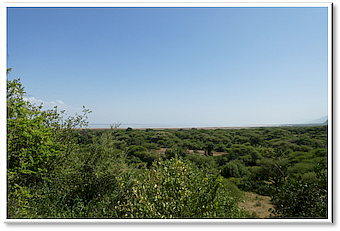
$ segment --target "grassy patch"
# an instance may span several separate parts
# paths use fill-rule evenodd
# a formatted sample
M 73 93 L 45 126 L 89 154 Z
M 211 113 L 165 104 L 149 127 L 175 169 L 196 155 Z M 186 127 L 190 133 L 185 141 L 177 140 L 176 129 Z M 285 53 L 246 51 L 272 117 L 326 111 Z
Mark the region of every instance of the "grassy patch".
M 271 202 L 270 197 L 266 196 L 262 196 L 251 192 L 245 192 L 244 198 L 244 202 L 239 202 L 239 207 L 247 211 L 251 214 L 256 213 L 257 218 L 268 218 L 272 216 L 271 212 L 269 212 L 270 207 L 271 208 L 273 209 L 274 207 Z

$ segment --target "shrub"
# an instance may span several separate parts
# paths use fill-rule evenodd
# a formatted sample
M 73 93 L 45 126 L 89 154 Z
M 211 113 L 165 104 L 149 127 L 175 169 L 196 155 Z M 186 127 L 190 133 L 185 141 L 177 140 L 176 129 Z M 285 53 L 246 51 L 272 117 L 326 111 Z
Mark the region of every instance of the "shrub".
M 7 154 L 8 204 L 8 218 L 21 217 L 28 215 L 29 205 L 28 201 L 33 197 L 30 188 L 45 181 L 50 181 L 51 173 L 57 164 L 74 149 L 78 142 L 75 134 L 77 130 L 73 129 L 88 125 L 86 121 L 88 110 L 84 108 L 84 114 L 73 117 L 63 118 L 63 111 L 58 114 L 57 107 L 52 110 L 42 111 L 42 105 L 36 106 L 25 100 L 25 92 L 20 80 L 16 79 L 12 81 L 7 80 Z
M 131 187 L 125 187 L 122 180 L 120 183 L 121 190 L 126 197 L 121 199 L 122 201 L 116 209 L 121 210 L 120 214 L 124 217 L 137 218 L 198 218 L 221 217 L 240 217 L 246 215 L 237 207 L 237 199 L 230 196 L 230 193 L 222 182 L 221 176 L 209 174 L 205 171 L 188 162 L 176 158 L 169 160 L 161 161 L 154 165 L 152 169 L 145 170 L 134 182 Z
M 275 206 L 275 210 L 273 212 L 276 216 L 283 217 L 302 217 L 306 218 L 316 217 L 327 218 L 327 203 L 328 199 L 327 192 L 327 169 L 326 165 L 322 163 L 318 163 L 314 168 L 315 175 L 312 179 L 310 175 L 303 178 L 293 179 L 288 180 L 283 186 L 276 188 L 276 193 L 271 196 L 273 202 Z
M 327 193 L 326 189 L 322 189 L 319 185 L 314 183 L 310 181 L 296 180 L 290 180 L 282 187 L 272 196 L 272 200 L 277 208 L 273 212 L 276 216 L 280 216 L 288 218 L 291 217 L 327 217 Z

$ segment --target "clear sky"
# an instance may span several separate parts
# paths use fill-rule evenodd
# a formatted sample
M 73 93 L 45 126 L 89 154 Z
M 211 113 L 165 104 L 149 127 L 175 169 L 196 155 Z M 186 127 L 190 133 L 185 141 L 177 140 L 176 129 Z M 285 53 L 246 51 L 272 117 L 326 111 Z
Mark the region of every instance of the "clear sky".
M 8 8 L 8 66 L 13 69 L 8 79 L 20 78 L 28 94 L 27 98 L 34 103 L 44 102 L 45 108 L 50 108 L 57 104 L 58 108 L 68 110 L 71 116 L 76 112 L 80 113 L 83 105 L 92 111 L 89 117 L 90 124 L 111 124 L 119 122 L 131 125 L 135 124 L 183 126 L 233 126 L 271 124 L 305 123 L 327 115 L 328 111 L 328 97 L 327 8 Z

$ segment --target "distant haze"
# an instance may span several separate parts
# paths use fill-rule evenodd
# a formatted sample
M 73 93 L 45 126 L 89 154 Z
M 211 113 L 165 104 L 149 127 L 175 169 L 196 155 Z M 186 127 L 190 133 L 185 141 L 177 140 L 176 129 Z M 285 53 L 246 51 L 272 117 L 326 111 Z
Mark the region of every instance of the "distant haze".
M 292 124 L 248 124 L 225 126 L 219 126 L 221 125 L 210 123 L 212 124 L 202 124 L 188 123 L 184 124 L 178 123 L 143 123 L 97 123 L 91 124 L 90 122 L 89 127 L 90 128 L 110 128 L 111 126 L 118 125 L 119 128 L 129 128 L 127 127 L 136 128 L 194 128 L 215 127 L 250 127 L 271 126 L 290 125 L 294 125 Z M 327 121 L 328 117 L 329 116 L 325 116 L 318 119 L 311 121 L 300 123 L 301 124 L 311 124 L 324 123 Z
M 328 119 L 328 115 L 326 116 L 324 116 L 318 119 L 311 121 L 308 122 L 310 123 L 323 123 L 327 121 Z

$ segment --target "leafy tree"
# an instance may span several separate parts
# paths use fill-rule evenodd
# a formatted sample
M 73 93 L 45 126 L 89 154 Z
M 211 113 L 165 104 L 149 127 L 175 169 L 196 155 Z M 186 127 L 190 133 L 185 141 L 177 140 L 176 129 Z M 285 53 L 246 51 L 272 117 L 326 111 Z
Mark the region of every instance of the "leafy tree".
M 214 150 L 214 143 L 213 142 L 209 142 L 207 143 L 206 143 L 205 147 L 205 151 L 206 155 L 211 156 L 213 155 L 212 151 Z
M 222 154 L 224 155 L 217 156 L 215 157 L 215 161 L 217 165 L 217 167 L 219 167 L 225 165 L 228 161 L 228 155 L 226 154 Z
M 297 139 L 296 140 L 295 142 L 299 145 L 311 145 L 312 143 L 312 141 L 308 135 L 304 135 L 302 136 Z
M 171 146 L 173 147 L 167 149 L 165 153 L 166 158 L 168 159 L 175 158 L 177 156 L 185 157 L 187 154 L 185 148 L 184 148 L 181 146 L 173 145 L 175 146 Z
M 157 145 L 158 144 L 152 143 L 146 143 L 142 145 L 146 148 L 147 148 L 148 151 L 155 150 L 159 149 Z
M 38 218 L 66 218 L 103 217 L 106 213 L 102 211 L 104 207 L 103 203 L 107 202 L 108 197 L 114 195 L 117 184 L 116 177 L 120 176 L 123 172 L 128 170 L 127 159 L 124 151 L 117 148 L 117 143 L 121 142 L 116 139 L 116 134 L 114 130 L 110 130 L 101 134 L 102 135 L 93 140 L 92 144 L 85 146 L 81 146 L 72 152 L 72 155 L 67 155 L 63 156 L 51 174 L 51 181 L 46 181 L 29 188 L 34 192 L 34 196 L 30 201 L 31 208 L 29 217 Z
M 135 180 L 132 186 L 126 187 L 121 181 L 120 186 L 124 196 L 125 197 L 121 199 L 122 203 L 115 207 L 123 217 L 138 218 L 202 218 L 219 217 L 224 218 L 241 217 L 246 215 L 237 207 L 237 200 L 231 197 L 222 182 L 222 178 L 218 175 L 211 175 L 189 163 L 179 159 L 172 159 L 159 162 L 153 166 L 153 168 L 145 171 Z
M 268 130 L 267 138 L 265 139 L 269 140 L 276 139 L 278 138 L 281 139 L 289 136 L 289 131 L 285 128 L 276 128 Z
M 261 145 L 263 141 L 263 137 L 261 137 L 261 136 L 257 134 L 252 134 L 254 135 L 251 135 L 249 139 L 252 146 L 256 146 Z
M 235 162 L 236 161 L 232 161 L 230 162 L 229 162 L 223 166 L 222 175 L 223 176 L 227 178 L 233 177 L 238 178 L 242 177 L 241 176 L 238 166 Z
M 288 172 L 291 178 L 295 178 L 300 176 L 300 177 L 305 174 L 311 172 L 313 172 L 315 164 L 316 163 L 304 162 L 299 162 L 288 168 Z
M 227 149 L 226 145 L 222 144 L 218 144 L 217 146 L 216 144 L 215 150 L 218 152 L 223 152 L 227 150 Z
M 233 160 L 220 167 L 221 171 L 221 175 L 225 177 L 226 178 L 234 177 L 236 178 L 240 178 L 248 176 L 251 173 L 247 170 L 249 169 L 243 164 L 241 160 Z
M 215 162 L 213 157 L 211 156 L 202 155 L 194 154 L 187 154 L 186 157 L 186 159 L 190 161 L 196 165 L 200 168 L 204 168 L 210 170 L 216 170 L 216 162 Z
M 259 147 L 261 148 L 257 148 L 258 152 L 260 152 L 262 156 L 266 158 L 270 158 L 275 156 L 275 152 L 273 148 L 269 147 Z
M 147 150 L 147 148 L 143 146 L 133 145 L 131 145 L 128 149 L 128 155 L 137 155 L 141 153 L 142 152 L 146 152 Z
M 243 136 L 239 135 L 236 135 L 233 140 L 235 144 L 244 144 L 249 142 L 250 141 L 248 137 Z
M 313 151 L 314 157 L 327 157 L 327 149 L 325 148 L 318 148 L 314 150 Z
M 274 158 L 268 159 L 270 158 L 264 158 L 259 161 L 260 171 L 257 172 L 257 178 L 271 183 L 272 184 L 277 188 L 279 185 L 283 183 L 288 174 L 287 171 L 288 166 L 288 162 L 287 159 L 282 158 L 278 157 L 280 158 Z
M 64 157 L 68 155 L 77 143 L 74 128 L 80 128 L 87 125 L 86 119 L 89 112 L 90 111 L 84 108 L 83 115 L 78 115 L 74 117 L 63 118 L 64 111 L 58 113 L 57 107 L 51 110 L 42 111 L 42 105 L 36 106 L 32 104 L 24 99 L 25 93 L 24 88 L 19 79 L 7 80 L 7 168 L 9 217 L 25 216 L 29 207 L 28 202 L 32 195 L 29 189 L 31 185 L 35 185 L 44 181 L 50 181 L 50 173 L 60 161 Z
M 324 165 L 318 164 L 315 168 L 315 175 L 317 182 L 315 180 L 305 179 L 300 178 L 296 180 L 290 179 L 282 186 L 277 188 L 277 193 L 272 195 L 272 200 L 275 204 L 275 208 L 272 212 L 277 216 L 281 217 L 306 218 L 319 218 L 317 217 L 327 218 L 327 175 L 327 171 Z
M 274 148 L 276 157 L 277 156 L 282 156 L 283 153 L 288 150 L 296 148 L 296 146 L 290 142 L 284 139 L 277 138 L 269 141 L 270 146 Z
M 65 164 L 59 164 L 57 169 L 54 175 L 56 180 L 52 181 L 53 185 L 48 185 L 53 190 L 56 186 L 64 196 L 63 202 L 76 214 L 83 216 L 87 216 L 87 214 L 84 210 L 84 207 L 86 207 L 90 204 L 100 200 L 106 193 L 114 189 L 115 183 L 114 175 L 118 175 L 126 166 L 126 157 L 125 152 L 117 148 L 117 144 L 121 143 L 115 139 L 115 132 L 105 132 L 100 138 L 87 148 L 82 148 L 77 152 L 65 159 Z M 78 207 L 80 203 L 83 207 Z

